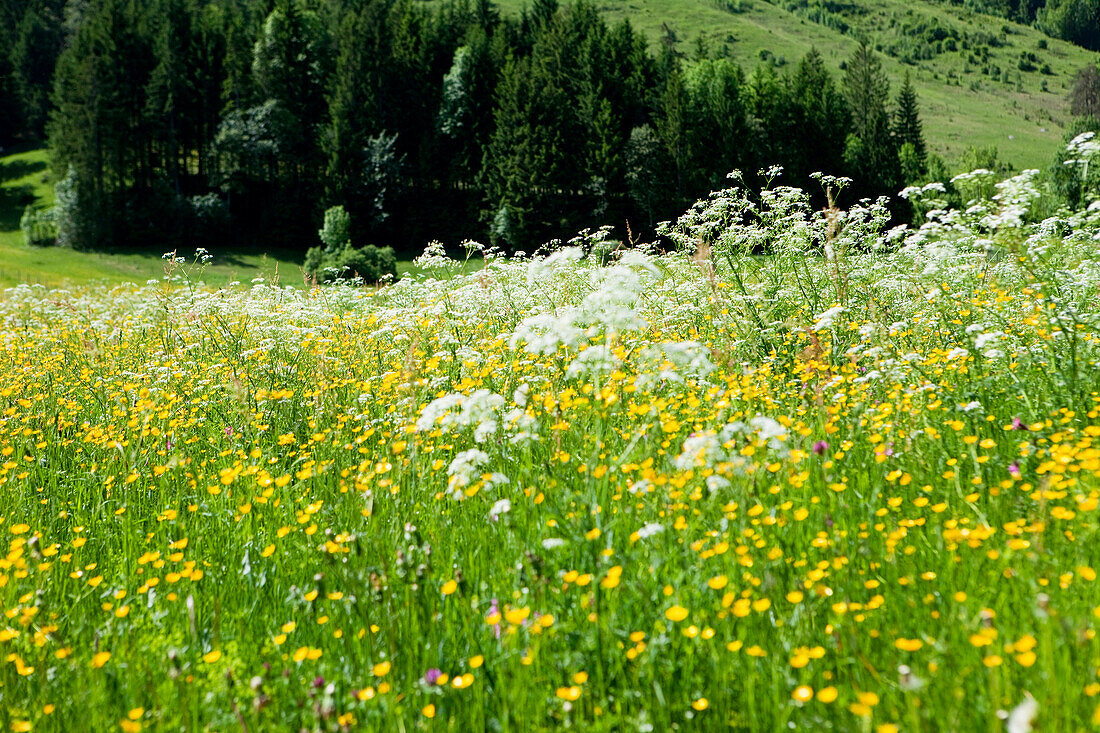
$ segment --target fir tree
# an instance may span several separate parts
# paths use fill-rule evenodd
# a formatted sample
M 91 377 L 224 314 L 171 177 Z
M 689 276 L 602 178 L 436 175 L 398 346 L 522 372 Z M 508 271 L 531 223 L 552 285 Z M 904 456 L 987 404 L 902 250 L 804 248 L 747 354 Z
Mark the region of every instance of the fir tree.
M 382 131 L 382 106 L 387 95 L 385 69 L 391 56 L 386 3 L 376 1 L 346 13 L 339 27 L 335 41 L 336 57 L 329 98 L 329 133 L 327 139 L 328 174 L 327 181 L 329 203 L 355 207 L 351 200 L 361 151 L 371 135 Z
M 846 140 L 844 157 L 856 184 L 865 193 L 874 195 L 895 193 L 900 183 L 900 174 L 896 144 L 891 133 L 890 118 L 886 108 L 889 92 L 889 83 L 879 59 L 864 39 L 847 63 L 844 91 L 851 115 L 851 131 Z
M 907 71 L 896 101 L 896 108 L 893 118 L 893 133 L 898 146 L 911 145 L 913 153 L 922 168 L 925 164 L 927 153 L 920 120 L 916 93 L 913 87 L 909 73 Z
M 843 172 L 843 158 L 845 139 L 850 123 L 850 114 L 843 95 L 826 69 L 824 59 L 814 48 L 803 59 L 794 78 L 791 93 L 798 110 L 797 126 L 787 132 L 787 139 L 800 145 L 803 152 L 800 159 L 804 167 L 799 171 L 793 171 L 802 175 L 820 172 L 837 175 Z
M 61 50 L 63 38 L 60 14 L 62 8 L 58 2 L 40 0 L 29 5 L 16 30 L 15 39 L 11 52 L 12 79 L 14 89 L 18 97 L 24 132 L 33 138 L 41 138 L 44 134 L 49 111 L 49 97 L 57 58 Z

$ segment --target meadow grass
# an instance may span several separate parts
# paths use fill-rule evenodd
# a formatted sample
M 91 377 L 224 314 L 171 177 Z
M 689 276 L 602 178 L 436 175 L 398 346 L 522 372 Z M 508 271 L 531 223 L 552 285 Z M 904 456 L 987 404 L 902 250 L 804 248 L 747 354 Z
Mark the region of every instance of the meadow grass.
M 68 248 L 27 246 L 18 223 L 26 205 L 49 206 L 53 201 L 53 183 L 47 150 L 25 146 L 6 152 L 0 159 L 0 287 L 30 284 L 59 287 L 96 283 L 109 286 L 158 280 L 164 277 L 166 267 L 164 248 L 153 243 L 144 251 L 114 251 L 78 252 Z M 259 277 L 267 281 L 302 287 L 301 253 L 285 251 L 227 251 L 215 252 L 213 261 L 200 266 L 193 252 L 178 252 L 188 262 L 174 267 L 176 273 L 215 287 L 237 282 L 246 284 Z M 417 275 L 418 271 L 410 259 L 398 261 L 397 276 Z
M 733 188 L 704 201 L 666 230 L 679 252 L 621 251 L 604 267 L 584 255 L 597 241 L 532 260 L 492 259 L 467 275 L 435 249 L 416 262 L 421 274 L 380 289 L 336 287 L 306 291 L 263 284 L 214 290 L 173 282 L 110 289 L 9 288 L 0 302 L 0 609 L 0 724 L 7 730 L 727 730 L 1003 730 L 1010 714 L 1018 730 L 1078 730 L 1100 722 L 1096 515 L 1100 504 L 1100 387 L 1097 374 L 1100 216 L 1088 211 L 1030 226 L 1021 218 L 1030 180 L 1024 176 L 962 212 L 933 212 L 922 229 L 883 232 L 883 206 L 816 214 L 800 192 L 776 188 L 756 200 Z

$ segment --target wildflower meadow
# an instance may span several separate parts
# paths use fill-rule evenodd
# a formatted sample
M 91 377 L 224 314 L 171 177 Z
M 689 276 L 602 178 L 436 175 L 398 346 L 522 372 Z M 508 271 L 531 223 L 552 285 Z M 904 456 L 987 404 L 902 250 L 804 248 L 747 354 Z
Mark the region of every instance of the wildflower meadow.
M 163 280 L 105 290 L 14 287 L 0 299 L 0 725 L 10 731 L 679 730 L 991 731 L 1086 730 L 1100 725 L 1100 532 L 1100 211 L 1059 212 L 1036 222 L 1033 170 L 1000 183 L 980 170 L 955 182 L 987 191 L 962 208 L 947 207 L 938 183 L 904 191 L 923 224 L 889 229 L 885 200 L 817 211 L 803 191 L 774 183 L 752 195 L 734 182 L 662 228 L 674 251 L 616 244 L 599 230 L 532 256 L 494 256 L 470 272 L 433 245 L 417 263 L 423 274 L 377 288 L 342 284 L 304 291 L 263 280 L 213 291 L 169 273 Z M 821 179 L 833 194 L 846 182 Z

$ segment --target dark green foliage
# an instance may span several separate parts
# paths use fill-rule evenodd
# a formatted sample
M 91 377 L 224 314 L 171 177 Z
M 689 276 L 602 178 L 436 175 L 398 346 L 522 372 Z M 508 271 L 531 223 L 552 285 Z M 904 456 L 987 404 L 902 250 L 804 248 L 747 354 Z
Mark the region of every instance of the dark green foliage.
M 856 182 L 857 189 L 865 195 L 883 191 L 896 192 L 901 182 L 897 145 L 890 128 L 890 117 L 886 109 L 889 92 L 889 84 L 878 57 L 864 40 L 847 63 L 844 89 L 852 119 L 851 132 L 846 138 L 844 159 Z
M 1049 34 L 1092 50 L 1100 50 L 1100 0 L 1050 0 L 1037 15 L 1036 21 L 1040 28 Z
M 306 254 L 303 269 L 315 284 L 332 282 L 338 279 L 359 278 L 366 283 L 376 283 L 387 277 L 394 277 L 396 273 L 396 257 L 392 248 L 367 245 L 359 248 L 347 243 L 333 252 L 325 252 L 323 247 L 312 247 Z
M 33 138 L 38 139 L 44 136 L 49 109 L 49 95 L 57 59 L 63 40 L 63 30 L 61 22 L 61 3 L 56 1 L 38 0 L 29 4 L 15 32 L 14 43 L 11 52 L 11 71 L 14 90 L 19 101 L 23 132 Z
M 321 121 L 325 109 L 324 100 L 329 60 L 329 39 L 319 16 L 298 0 L 280 0 L 265 20 L 253 52 L 253 75 L 261 93 L 266 99 L 278 102 L 298 121 L 303 138 L 309 138 L 312 131 L 311 127 Z M 301 144 L 313 144 L 308 139 L 302 139 Z
M 927 152 L 920 119 L 916 94 L 911 82 L 910 76 L 907 72 L 897 98 L 893 119 L 893 130 L 895 141 L 899 148 L 899 160 L 901 164 L 903 180 L 907 182 L 916 181 L 925 171 Z
M 1071 112 L 1074 116 L 1100 118 L 1100 69 L 1095 65 L 1091 64 L 1078 71 L 1075 76 L 1070 94 Z
M 667 154 L 658 136 L 651 126 L 646 125 L 632 129 L 630 138 L 625 149 L 626 163 L 626 180 L 631 201 L 642 214 L 642 220 L 638 223 L 649 228 L 656 226 L 658 214 L 668 208 L 665 200 L 667 196 L 667 187 L 661 179 L 662 172 L 668 169 Z
M 627 22 L 612 27 L 584 0 L 567 5 L 541 0 L 516 21 L 504 20 L 489 0 L 446 0 L 431 9 L 407 0 L 166 0 L 69 0 L 32 0 L 43 15 L 19 14 L 27 95 L 15 122 L 33 131 L 36 117 L 52 105 L 47 129 L 58 171 L 67 171 L 57 218 L 60 243 L 78 247 L 117 246 L 152 239 L 169 246 L 248 244 L 301 248 L 314 237 L 326 207 L 343 206 L 352 219 L 349 242 L 373 241 L 416 251 L 429 239 L 489 239 L 508 248 L 525 249 L 609 222 L 624 228 L 619 234 L 651 237 L 655 223 L 672 217 L 739 168 L 753 186 L 757 171 L 777 163 L 785 168 L 783 183 L 813 187 L 807 176 L 818 171 L 857 178 L 859 195 L 893 194 L 904 176 L 923 169 L 924 148 L 912 86 L 903 87 L 893 119 L 886 109 L 888 91 L 878 61 L 866 45 L 849 63 L 842 90 L 815 51 L 789 69 L 771 58 L 748 73 L 704 44 L 693 61 L 684 60 L 671 29 L 655 55 Z M 372 277 L 386 271 L 384 254 L 345 245 L 310 255 L 310 272 L 345 266 Z M 31 92 L 52 75 L 53 95 L 45 102 Z M 0 74 L 0 96 L 12 90 L 11 75 Z M 50 69 L 50 42 L 65 48 Z
M 123 228 L 125 214 L 152 202 L 152 181 L 158 172 L 149 157 L 143 155 L 147 131 L 143 93 L 149 80 L 149 71 L 153 69 L 151 39 L 139 32 L 140 25 L 132 4 L 119 0 L 101 0 L 88 6 L 70 44 L 59 57 L 55 85 L 55 111 L 48 128 L 56 165 L 62 170 L 73 167 L 77 198 L 82 212 L 72 245 L 84 247 L 113 243 Z
M 341 22 L 335 42 L 337 52 L 329 102 L 329 131 L 326 139 L 328 158 L 327 178 L 328 198 L 334 201 L 349 201 L 352 195 L 361 152 L 372 130 L 378 130 L 383 123 L 382 114 L 383 101 L 389 96 L 390 83 L 386 73 L 386 60 L 390 52 L 391 41 L 388 30 L 386 3 L 370 1 L 362 8 L 348 12 Z

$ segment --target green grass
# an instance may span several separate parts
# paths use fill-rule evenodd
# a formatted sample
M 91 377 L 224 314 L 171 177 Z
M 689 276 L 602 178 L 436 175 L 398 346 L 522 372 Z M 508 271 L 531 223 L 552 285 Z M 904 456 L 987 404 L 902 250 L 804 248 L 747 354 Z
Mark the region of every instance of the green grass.
M 96 282 L 106 285 L 139 283 L 165 276 L 164 252 L 151 249 L 141 252 L 79 252 L 64 248 L 27 246 L 18 225 L 25 205 L 33 203 L 43 207 L 53 203 L 53 190 L 46 149 L 23 149 L 0 156 L 0 287 L 8 287 L 24 283 L 57 287 Z M 235 282 L 247 283 L 258 276 L 287 285 L 302 286 L 301 254 L 275 251 L 266 253 L 226 251 L 214 251 L 212 264 L 200 267 L 191 262 L 176 269 L 191 278 L 216 287 Z M 411 260 L 400 260 L 397 267 L 398 276 L 415 275 L 421 273 Z M 193 252 L 182 251 L 180 256 L 193 261 Z
M 39 284 L 54 287 L 98 281 L 104 284 L 139 283 L 164 277 L 166 263 L 162 258 L 163 252 L 79 252 L 59 247 L 31 247 L 24 243 L 19 221 L 25 206 L 32 203 L 43 206 L 53 204 L 53 190 L 47 151 L 43 149 L 22 149 L 0 157 L 0 288 L 21 284 Z M 203 269 L 189 265 L 184 268 L 189 274 L 215 286 L 235 281 L 246 282 L 260 275 L 271 280 L 277 275 L 284 284 L 301 284 L 299 260 L 288 254 L 216 253 L 214 262 Z
M 843 16 L 847 22 L 864 31 L 873 42 L 887 45 L 897 42 L 903 35 L 889 23 L 936 18 L 945 26 L 972 33 L 981 31 L 1005 37 L 1005 47 L 991 49 L 990 63 L 1010 70 L 1011 84 L 993 81 L 977 67 L 968 67 L 965 51 L 949 52 L 911 66 L 886 56 L 883 63 L 896 91 L 906 70 L 913 75 L 930 148 L 954 163 L 969 146 L 996 147 L 1002 159 L 1018 169 L 1048 165 L 1061 142 L 1069 117 L 1067 97 L 1073 75 L 1082 67 L 1097 60 L 1097 54 L 1045 36 L 1038 30 L 946 4 L 901 0 L 857 0 L 863 15 L 850 11 Z M 749 71 L 758 64 L 763 50 L 789 64 L 795 64 L 813 46 L 825 57 L 838 79 L 840 63 L 850 56 L 856 45 L 854 33 L 845 35 L 764 0 L 747 0 L 744 12 L 731 13 L 706 0 L 606 0 L 596 5 L 610 20 L 628 19 L 655 45 L 667 27 L 677 35 L 682 52 L 693 54 L 695 38 L 705 37 L 713 51 L 725 44 L 733 57 Z M 1054 73 L 1020 72 L 1021 90 L 1016 91 L 1017 59 L 1022 51 L 1034 52 Z M 525 4 L 524 0 L 500 0 L 505 13 L 518 14 Z M 1047 41 L 1047 50 L 1038 49 L 1040 39 Z M 1012 34 L 1000 33 L 1005 26 Z M 1048 91 L 1040 89 L 1045 80 Z

